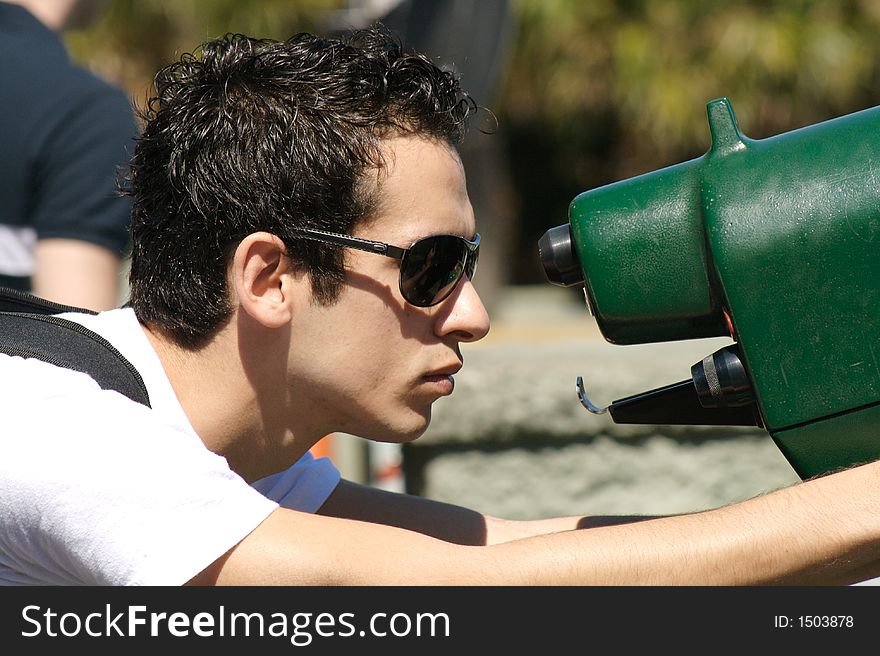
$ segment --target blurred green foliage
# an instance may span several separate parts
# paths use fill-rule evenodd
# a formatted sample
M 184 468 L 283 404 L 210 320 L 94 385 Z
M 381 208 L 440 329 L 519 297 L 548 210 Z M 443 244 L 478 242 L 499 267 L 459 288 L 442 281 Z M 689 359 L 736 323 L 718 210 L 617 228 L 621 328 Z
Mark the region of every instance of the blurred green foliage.
M 619 178 L 703 152 L 708 146 L 704 104 L 719 95 L 731 98 L 745 134 L 757 139 L 872 105 L 880 95 L 878 73 L 880 2 L 873 0 L 707 0 L 698 3 L 676 0 L 517 0 L 520 25 L 501 108 L 509 121 L 521 124 L 538 121 L 560 142 L 577 151 L 589 139 L 595 122 L 613 130 L 614 153 L 606 178 Z M 584 179 L 597 177 L 591 170 L 579 170 Z
M 880 104 L 880 0 L 515 0 L 517 31 L 509 55 L 502 92 L 491 107 L 500 119 L 497 137 L 504 140 L 512 172 L 522 249 L 532 249 L 544 230 L 565 221 L 568 204 L 577 192 L 702 155 L 710 144 L 704 105 L 720 95 L 730 98 L 745 136 L 761 138 Z M 109 0 L 102 20 L 88 30 L 66 35 L 74 57 L 129 89 L 135 103 L 143 104 L 154 71 L 206 39 L 230 31 L 280 38 L 301 30 L 323 31 L 329 13 L 345 8 L 346 2 L 323 0 Z M 512 283 L 543 282 L 540 273 L 531 265 L 513 273 Z
M 73 57 L 99 74 L 115 81 L 128 90 L 136 104 L 142 105 L 148 95 L 153 76 L 164 65 L 195 49 L 202 42 L 228 32 L 239 32 L 259 37 L 284 38 L 296 32 L 321 30 L 324 18 L 345 4 L 337 0 L 105 0 L 105 9 L 99 20 L 87 29 L 65 33 L 65 41 Z

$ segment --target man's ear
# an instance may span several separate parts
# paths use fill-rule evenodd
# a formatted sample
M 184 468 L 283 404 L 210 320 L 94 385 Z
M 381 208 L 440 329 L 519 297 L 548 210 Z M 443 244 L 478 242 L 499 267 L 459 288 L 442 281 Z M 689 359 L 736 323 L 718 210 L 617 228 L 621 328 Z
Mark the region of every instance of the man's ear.
M 299 289 L 304 276 L 292 267 L 283 242 L 276 236 L 267 232 L 256 232 L 245 237 L 235 249 L 230 268 L 230 285 L 236 296 L 240 307 L 258 322 L 270 328 L 281 327 L 290 323 L 297 295 L 303 292 Z

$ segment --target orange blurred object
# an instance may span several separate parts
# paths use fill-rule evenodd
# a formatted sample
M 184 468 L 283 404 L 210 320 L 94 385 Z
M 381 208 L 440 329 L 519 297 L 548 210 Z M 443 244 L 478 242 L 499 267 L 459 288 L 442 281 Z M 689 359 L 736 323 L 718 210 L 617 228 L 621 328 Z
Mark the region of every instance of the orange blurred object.
M 325 457 L 333 458 L 333 434 L 329 434 L 321 438 L 310 450 L 310 451 L 314 458 Z

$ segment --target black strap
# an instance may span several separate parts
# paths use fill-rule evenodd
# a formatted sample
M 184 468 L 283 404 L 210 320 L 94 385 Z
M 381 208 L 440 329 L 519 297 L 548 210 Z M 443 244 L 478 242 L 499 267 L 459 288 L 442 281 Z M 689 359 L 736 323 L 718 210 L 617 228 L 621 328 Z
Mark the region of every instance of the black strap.
M 88 374 L 104 389 L 115 390 L 137 402 L 150 407 L 149 395 L 139 372 L 121 353 L 99 334 L 77 323 L 54 315 L 69 311 L 96 314 L 94 311 L 55 303 L 15 289 L 0 287 L 0 353 L 16 356 L 37 358 L 55 365 Z

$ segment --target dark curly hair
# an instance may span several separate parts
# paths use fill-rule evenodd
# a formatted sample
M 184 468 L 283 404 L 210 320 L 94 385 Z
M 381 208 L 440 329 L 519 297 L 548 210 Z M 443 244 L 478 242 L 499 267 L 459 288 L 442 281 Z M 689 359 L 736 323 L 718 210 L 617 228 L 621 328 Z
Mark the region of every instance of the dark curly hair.
M 232 316 L 226 278 L 228 259 L 240 240 L 254 231 L 267 231 L 280 237 L 292 259 L 309 270 L 317 302 L 328 304 L 337 300 L 343 278 L 343 250 L 295 237 L 298 225 L 347 234 L 371 213 L 376 201 L 376 184 L 366 184 L 366 171 L 382 164 L 381 140 L 391 134 L 415 134 L 457 145 L 463 138 L 467 120 L 477 107 L 455 78 L 421 54 L 404 50 L 399 40 L 380 24 L 332 39 L 304 33 L 279 41 L 231 34 L 210 41 L 161 70 L 155 78 L 155 94 L 140 114 L 145 122 L 123 190 L 133 198 L 130 302 L 140 321 L 163 331 L 183 347 L 199 348 Z

